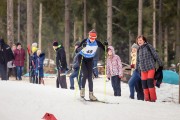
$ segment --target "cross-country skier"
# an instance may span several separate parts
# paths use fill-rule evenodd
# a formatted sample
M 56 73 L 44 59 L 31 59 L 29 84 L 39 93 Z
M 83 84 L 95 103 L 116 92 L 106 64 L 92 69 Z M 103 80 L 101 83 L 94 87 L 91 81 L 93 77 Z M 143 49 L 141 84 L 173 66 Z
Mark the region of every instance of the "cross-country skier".
M 79 60 L 81 67 L 83 75 L 82 82 L 82 88 L 80 92 L 80 95 L 83 99 L 85 96 L 85 89 L 86 79 L 88 79 L 89 91 L 89 99 L 93 101 L 96 101 L 97 99 L 93 94 L 93 83 L 92 79 L 93 65 L 93 58 L 95 54 L 98 47 L 102 48 L 104 51 L 105 49 L 104 45 L 100 42 L 101 41 L 96 40 L 97 36 L 97 34 L 95 30 L 94 29 L 89 32 L 89 37 L 86 39 L 85 39 L 80 43 L 79 48 L 83 48 L 82 47 L 84 48 L 80 51 Z M 106 44 L 107 46 L 107 41 Z

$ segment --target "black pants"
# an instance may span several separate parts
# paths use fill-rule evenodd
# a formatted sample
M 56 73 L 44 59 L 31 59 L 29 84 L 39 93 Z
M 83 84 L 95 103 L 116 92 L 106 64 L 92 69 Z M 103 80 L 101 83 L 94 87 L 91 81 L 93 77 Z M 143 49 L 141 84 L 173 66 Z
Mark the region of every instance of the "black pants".
M 92 92 L 93 92 L 93 83 L 92 79 L 93 65 L 93 58 L 85 58 L 80 55 L 79 54 L 79 58 L 78 59 L 81 66 L 82 74 L 83 72 L 82 83 L 82 88 L 85 88 L 86 80 L 87 79 L 88 79 L 89 91 Z M 81 62 L 82 60 L 82 64 Z
M 60 75 L 66 72 L 64 71 L 66 70 L 60 70 L 62 71 L 59 70 L 58 72 L 58 76 L 56 81 L 56 85 L 58 89 L 60 84 L 61 88 L 67 89 L 66 76 L 67 75 Z
M 0 72 L 1 80 L 8 80 L 7 69 L 7 63 L 0 63 Z
M 137 99 L 140 100 L 144 100 L 144 94 L 141 81 L 142 80 L 138 81 L 137 81 L 135 85 L 135 89 L 137 93 Z
M 17 74 L 16 67 L 12 67 L 14 68 L 8 68 L 8 80 L 11 75 L 15 77 L 17 81 Z
M 116 76 L 112 76 L 111 79 L 112 86 L 114 91 L 114 96 L 121 96 L 121 80 L 117 74 Z

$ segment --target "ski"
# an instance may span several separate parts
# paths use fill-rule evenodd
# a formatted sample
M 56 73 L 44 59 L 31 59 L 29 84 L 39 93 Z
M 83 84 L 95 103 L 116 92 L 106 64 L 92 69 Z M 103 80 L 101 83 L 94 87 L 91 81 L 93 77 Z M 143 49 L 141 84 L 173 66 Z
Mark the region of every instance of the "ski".
M 85 101 L 90 102 L 97 102 L 107 104 L 120 104 L 117 102 L 110 102 L 101 100 L 97 100 L 95 101 L 84 98 L 81 98 Z

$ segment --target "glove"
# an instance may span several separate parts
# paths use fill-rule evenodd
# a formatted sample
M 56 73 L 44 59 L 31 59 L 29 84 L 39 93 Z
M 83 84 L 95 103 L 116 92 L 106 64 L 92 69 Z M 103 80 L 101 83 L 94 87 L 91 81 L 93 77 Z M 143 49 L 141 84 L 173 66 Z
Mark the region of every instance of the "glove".
M 120 79 L 124 77 L 123 76 L 119 76 Z
M 135 68 L 135 65 L 133 64 L 131 64 L 131 68 Z
M 84 47 L 86 47 L 87 43 L 88 42 L 85 42 L 81 45 Z
M 104 45 L 107 46 L 108 46 L 108 41 L 104 41 Z

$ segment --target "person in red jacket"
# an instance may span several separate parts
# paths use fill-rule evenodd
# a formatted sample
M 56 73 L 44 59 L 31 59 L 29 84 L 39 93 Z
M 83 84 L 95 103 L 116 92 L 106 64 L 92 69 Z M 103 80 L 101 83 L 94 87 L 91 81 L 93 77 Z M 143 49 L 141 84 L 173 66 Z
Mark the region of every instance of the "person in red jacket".
M 25 50 L 22 48 L 21 43 L 18 43 L 16 44 L 17 48 L 14 52 L 15 62 L 14 60 L 17 72 L 17 78 L 20 80 L 22 80 L 22 76 L 21 78 L 24 67 L 25 55 Z

